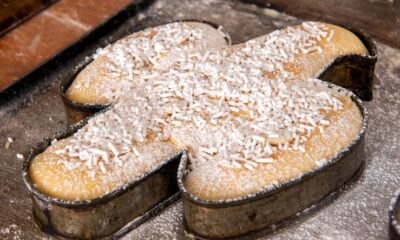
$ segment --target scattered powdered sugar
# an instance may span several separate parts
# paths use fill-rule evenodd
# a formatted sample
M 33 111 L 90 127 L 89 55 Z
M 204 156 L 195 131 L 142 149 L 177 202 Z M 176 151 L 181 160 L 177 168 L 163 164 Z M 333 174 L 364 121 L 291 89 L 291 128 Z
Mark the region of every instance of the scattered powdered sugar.
M 27 232 L 25 228 L 24 228 L 19 224 L 11 223 L 13 224 L 6 225 L 0 228 L 0 239 L 17 240 L 27 240 L 25 239 L 34 240 L 47 240 L 54 239 L 49 236 L 47 236 L 43 234 L 39 236 L 35 235 L 32 235 L 32 232 Z M 29 216 L 28 219 L 32 220 Z
M 7 227 L 1 228 L 0 231 L 0 237 L 5 236 L 11 236 L 13 237 L 9 239 L 15 240 L 19 240 L 24 238 L 21 238 L 22 234 L 22 230 L 15 224 L 12 224 Z
M 182 211 L 182 204 L 179 202 L 173 204 L 167 208 L 168 214 L 163 213 L 154 218 L 149 220 L 149 221 L 138 228 L 134 231 L 130 232 L 127 236 L 123 237 L 123 239 L 145 239 L 149 240 L 168 239 L 182 239 L 179 235 L 183 235 L 189 237 L 189 239 L 196 239 L 183 232 L 180 224 L 182 221 L 183 216 Z M 150 225 L 158 230 L 153 235 L 149 236 L 148 231 Z
M 8 136 L 6 143 L 5 144 L 5 148 L 6 150 L 10 148 L 11 144 L 14 142 L 13 138 L 9 137 Z

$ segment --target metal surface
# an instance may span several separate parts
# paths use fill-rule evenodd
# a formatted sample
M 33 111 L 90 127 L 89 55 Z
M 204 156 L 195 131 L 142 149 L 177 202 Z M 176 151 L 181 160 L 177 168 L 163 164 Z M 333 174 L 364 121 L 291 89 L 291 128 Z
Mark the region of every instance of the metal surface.
M 297 24 L 302 20 L 249 4 L 220 0 L 210 0 L 201 2 L 192 0 L 159 0 L 152 4 L 148 9 L 120 24 L 108 25 L 107 32 L 97 33 L 82 44 L 63 55 L 51 69 L 32 76 L 35 84 L 27 86 L 22 90 L 16 90 L 9 93 L 7 98 L 2 98 L 0 105 L 0 188 L 0 239 L 38 239 L 49 238 L 36 226 L 31 213 L 31 202 L 21 177 L 23 161 L 16 159 L 16 152 L 26 155 L 32 146 L 52 133 L 64 129 L 67 125 L 63 103 L 58 94 L 59 84 L 70 72 L 62 71 L 79 65 L 85 57 L 92 54 L 97 47 L 106 45 L 108 41 L 113 41 L 137 29 L 180 18 L 202 18 L 222 25 L 229 32 L 234 43 L 238 43 L 289 25 Z M 378 47 L 380 58 L 377 63 L 374 90 L 374 99 L 366 104 L 370 114 L 370 124 L 365 141 L 366 155 L 366 166 L 359 179 L 341 190 L 338 194 L 312 213 L 303 215 L 277 231 L 263 231 L 242 239 L 388 239 L 389 224 L 387 213 L 391 197 L 400 185 L 400 158 L 399 153 L 400 123 L 398 118 L 400 106 L 400 102 L 397 91 L 400 87 L 400 50 L 392 48 L 378 42 Z M 125 235 L 124 239 L 190 239 L 190 234 L 186 234 L 182 219 L 182 205 L 179 201 L 157 216 Z M 15 140 L 7 150 L 4 146 L 9 136 Z

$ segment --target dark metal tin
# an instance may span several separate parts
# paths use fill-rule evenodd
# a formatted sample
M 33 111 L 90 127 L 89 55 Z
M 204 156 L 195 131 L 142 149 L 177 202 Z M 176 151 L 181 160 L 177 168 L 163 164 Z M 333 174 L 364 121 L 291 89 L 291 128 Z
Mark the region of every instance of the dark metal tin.
M 187 166 L 190 161 L 184 152 L 178 171 L 178 184 L 181 191 L 183 204 L 185 224 L 189 231 L 200 237 L 209 238 L 227 238 L 239 236 L 265 228 L 274 224 L 278 224 L 284 220 L 317 204 L 334 192 L 356 175 L 359 169 L 363 166 L 364 158 L 364 138 L 368 123 L 368 112 L 361 100 L 356 96 L 352 94 L 352 98 L 359 108 L 363 116 L 363 125 L 357 138 L 351 143 L 349 147 L 340 152 L 334 157 L 330 159 L 326 165 L 306 173 L 299 177 L 277 186 L 273 189 L 264 189 L 254 194 L 237 199 L 214 201 L 202 200 L 193 195 L 185 188 L 184 181 L 187 171 Z
M 109 105 L 83 104 L 72 101 L 65 97 L 65 92 L 77 75 L 92 59 L 87 58 L 64 79 L 59 90 L 67 113 L 69 123 L 80 122 L 70 127 L 65 131 L 57 133 L 36 145 L 32 150 L 24 164 L 23 175 L 24 180 L 33 197 L 33 210 L 36 222 L 45 231 L 62 238 L 102 238 L 111 239 L 122 235 L 134 228 L 154 215 L 179 198 L 178 187 L 176 181 L 176 175 L 181 153 L 165 162 L 165 164 L 154 170 L 144 177 L 112 192 L 100 198 L 89 201 L 65 201 L 47 196 L 36 190 L 29 177 L 28 171 L 31 160 L 38 154 L 44 151 L 49 145 L 52 139 L 61 139 L 69 136 L 87 123 L 88 118 L 96 113 L 104 111 Z M 362 56 L 354 55 L 341 57 L 332 62 L 320 76 L 325 79 L 351 89 L 360 89 L 358 94 L 373 91 L 364 89 L 372 83 L 372 77 L 376 57 L 376 46 L 372 39 L 364 34 L 357 34 L 363 41 L 372 56 Z M 291 185 L 300 186 L 297 190 L 301 189 L 301 184 L 308 175 L 304 175 L 300 180 L 296 180 L 266 195 L 285 197 L 284 193 L 289 194 L 284 188 L 292 189 Z M 351 74 L 346 77 L 346 81 L 334 81 L 334 77 L 351 70 Z M 299 212 L 295 209 L 305 209 L 303 204 L 282 216 L 282 220 L 294 212 Z M 219 25 L 202 20 L 189 20 L 180 21 L 196 21 L 206 23 L 217 29 Z M 347 158 L 355 154 L 360 155 L 358 149 L 363 147 L 358 147 L 353 151 L 349 151 Z M 261 200 L 265 197 L 255 197 L 247 200 L 251 208 L 255 199 Z M 187 210 L 188 202 L 187 195 L 184 199 L 185 215 L 191 211 Z M 360 83 L 359 77 L 369 75 L 371 79 Z M 145 194 L 149 189 L 153 190 L 151 197 Z M 212 204 L 206 203 L 205 208 L 214 208 Z M 348 65 L 351 65 L 361 73 L 356 73 Z M 363 134 L 357 146 L 363 144 Z M 230 209 L 235 203 L 225 203 Z M 364 109 L 363 105 L 357 99 L 360 109 Z M 236 205 L 240 206 L 245 203 L 241 201 Z M 230 43 L 229 34 L 226 41 Z M 269 196 L 269 202 L 274 200 Z M 218 203 L 216 209 L 221 208 Z M 343 172 L 351 172 L 351 169 Z M 331 70 L 336 68 L 340 70 Z
M 389 236 L 391 240 L 400 240 L 400 189 L 399 192 L 398 190 L 393 198 L 392 198 L 389 209 Z
M 75 79 L 78 73 L 92 61 L 92 57 L 90 57 L 90 61 L 88 58 L 86 61 L 73 71 L 69 78 L 65 79 L 60 86 L 60 94 L 62 98 L 66 111 L 67 116 L 68 124 L 72 124 L 78 122 L 109 106 L 111 104 L 89 104 L 81 103 L 68 99 L 65 95 L 66 91 Z M 164 24 L 176 22 L 195 22 L 204 23 L 209 25 L 216 29 L 222 26 L 215 23 L 209 21 L 198 19 L 184 19 L 180 20 L 170 21 Z M 229 34 L 225 31 L 221 30 L 225 35 L 225 40 L 230 47 L 231 43 Z
M 342 56 L 335 59 L 325 67 L 323 71 L 315 77 L 325 81 L 330 82 L 354 92 L 357 96 L 363 100 L 372 100 L 373 92 L 373 83 L 375 66 L 378 56 L 376 44 L 372 37 L 363 31 L 345 26 L 342 26 L 355 34 L 363 43 L 369 52 L 369 55 L 362 56 L 364 55 L 351 54 Z
M 67 201 L 51 197 L 37 190 L 29 175 L 29 168 L 34 157 L 43 152 L 50 144 L 53 139 L 62 139 L 70 136 L 86 124 L 89 118 L 71 126 L 64 131 L 53 134 L 50 138 L 45 139 L 32 148 L 23 166 L 23 179 L 32 196 L 33 204 L 33 213 L 36 221 L 41 229 L 53 235 L 65 238 L 73 238 L 86 239 L 99 238 L 112 239 L 125 234 L 162 210 L 167 206 L 179 198 L 179 190 L 177 184 L 176 175 L 181 154 L 179 154 L 167 160 L 162 164 L 144 176 L 125 185 L 99 198 L 85 201 Z M 105 109 L 97 114 L 101 114 L 109 109 Z
M 81 103 L 68 99 L 65 95 L 65 93 L 81 70 L 89 64 L 93 59 L 85 59 L 85 61 L 78 67 L 74 69 L 69 77 L 61 82 L 59 92 L 61 97 L 66 111 L 68 125 L 71 125 L 89 117 L 111 105 L 112 104 L 89 104 Z

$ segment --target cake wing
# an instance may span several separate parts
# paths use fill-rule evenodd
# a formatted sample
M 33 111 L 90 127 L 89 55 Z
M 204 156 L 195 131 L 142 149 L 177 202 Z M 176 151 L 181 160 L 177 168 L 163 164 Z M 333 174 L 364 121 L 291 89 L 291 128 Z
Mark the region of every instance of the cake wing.
M 177 61 L 181 61 L 191 54 L 195 54 L 222 47 L 228 46 L 226 39 L 227 35 L 219 29 L 215 28 L 207 23 L 191 21 L 186 21 L 170 23 L 134 33 L 102 49 L 98 49 L 94 56 L 94 60 L 81 71 L 66 91 L 65 96 L 72 101 L 84 104 L 105 104 L 114 103 L 119 96 L 124 92 L 126 88 L 132 85 L 141 83 L 152 77 L 153 71 L 165 72 Z

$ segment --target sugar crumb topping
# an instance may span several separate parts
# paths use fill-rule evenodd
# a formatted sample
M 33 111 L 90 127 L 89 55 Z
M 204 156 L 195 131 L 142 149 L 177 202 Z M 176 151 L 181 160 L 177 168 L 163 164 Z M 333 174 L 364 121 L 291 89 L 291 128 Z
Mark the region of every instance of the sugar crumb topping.
M 162 31 L 159 29 L 146 31 L 133 41 L 125 40 L 99 51 L 97 55 L 105 55 L 111 58 L 113 63 L 108 66 L 113 71 L 140 80 L 141 84 L 127 85 L 119 99 L 110 110 L 89 120 L 87 124 L 67 140 L 67 144 L 54 152 L 58 162 L 63 164 L 67 170 L 86 169 L 91 176 L 102 174 L 106 180 L 116 180 L 118 170 L 137 164 L 158 164 L 142 152 L 141 146 L 153 142 L 173 142 L 179 148 L 188 148 L 192 158 L 192 167 L 216 161 L 221 167 L 254 169 L 261 165 L 274 163 L 274 153 L 291 150 L 304 152 L 307 140 L 315 130 L 322 132 L 331 123 L 326 118 L 325 113 L 342 109 L 342 102 L 336 97 L 345 93 L 316 79 L 301 80 L 285 67 L 295 62 L 297 54 L 306 54 L 316 51 L 324 51 L 317 45 L 320 40 L 329 41 L 334 33 L 322 23 L 306 22 L 299 27 L 283 29 L 236 46 L 220 50 L 198 52 L 187 54 L 174 48 L 177 44 L 196 38 L 202 33 L 188 30 L 183 26 L 178 29 L 168 27 L 163 30 L 176 33 L 175 37 L 168 38 L 154 37 L 153 31 Z M 173 49 L 175 61 L 167 67 L 160 63 L 160 56 L 166 48 Z M 132 70 L 140 64 L 158 66 L 148 70 Z M 147 42 L 138 49 L 137 41 Z M 143 41 L 151 36 L 151 41 Z
M 174 62 L 184 61 L 188 54 L 195 54 L 209 47 L 205 40 L 207 32 L 205 27 L 194 27 L 184 22 L 176 22 L 167 24 L 152 28 L 149 28 L 126 37 L 104 48 L 98 49 L 93 57 L 96 59 L 100 57 L 107 59 L 105 66 L 108 73 L 102 76 L 107 84 L 103 85 L 91 86 L 89 81 L 84 82 L 84 87 L 91 87 L 100 95 L 105 97 L 110 102 L 114 102 L 125 90 L 128 86 L 139 84 L 155 77 L 154 72 L 166 72 Z M 222 29 L 218 27 L 215 31 L 222 33 Z M 80 84 L 74 87 L 81 88 Z

